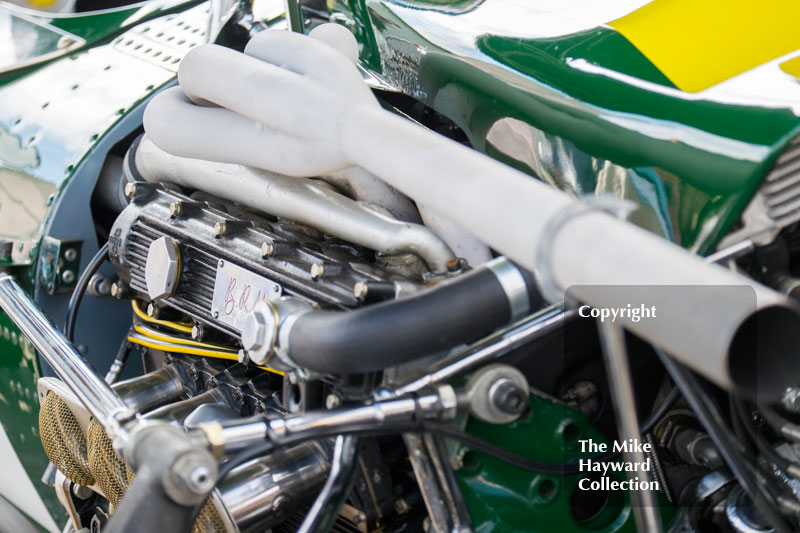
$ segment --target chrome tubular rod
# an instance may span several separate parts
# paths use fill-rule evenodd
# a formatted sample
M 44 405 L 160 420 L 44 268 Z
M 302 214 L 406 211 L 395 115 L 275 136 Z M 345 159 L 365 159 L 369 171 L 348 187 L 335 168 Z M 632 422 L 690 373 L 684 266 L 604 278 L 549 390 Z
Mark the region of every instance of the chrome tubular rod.
M 126 442 L 128 434 L 123 424 L 133 419 L 135 414 L 88 363 L 23 290 L 12 276 L 7 274 L 0 274 L 0 307 L 30 341 L 45 360 L 85 406 L 90 413 L 106 430 L 111 438 Z
M 619 433 L 620 441 L 624 442 L 634 439 L 643 443 L 636 410 L 633 385 L 625 343 L 623 328 L 606 321 L 598 321 L 599 332 L 610 390 Z M 654 493 L 649 490 L 634 490 L 631 494 L 636 525 L 638 530 L 653 533 L 662 533 L 661 522 Z M 642 465 L 646 463 L 647 459 L 643 451 L 636 449 L 623 454 L 625 461 Z M 646 485 L 650 480 L 649 472 L 644 470 L 636 472 L 628 471 L 628 477 L 631 481 L 637 475 Z
M 322 490 L 312 506 L 300 527 L 297 533 L 328 533 L 331 529 L 341 508 L 350 492 L 357 468 L 357 454 L 359 439 L 356 435 L 339 435 L 336 439 L 330 475 Z
M 573 309 L 565 310 L 560 302 L 549 307 L 485 338 L 449 356 L 433 366 L 425 376 L 395 388 L 387 394 L 380 394 L 380 398 L 405 396 L 446 381 L 475 368 L 493 361 L 526 344 L 560 328 L 566 319 L 574 317 L 577 312 Z

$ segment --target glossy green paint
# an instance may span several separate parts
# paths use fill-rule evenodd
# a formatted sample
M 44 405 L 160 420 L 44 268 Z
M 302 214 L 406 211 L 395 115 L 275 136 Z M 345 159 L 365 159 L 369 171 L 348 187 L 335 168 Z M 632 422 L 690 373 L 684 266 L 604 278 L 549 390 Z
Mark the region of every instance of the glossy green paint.
M 451 448 L 451 460 L 456 467 L 456 475 L 472 519 L 474 530 L 479 533 L 564 532 L 634 532 L 636 528 L 628 494 L 624 492 L 611 492 L 592 503 L 592 497 L 580 501 L 583 492 L 577 487 L 580 476 L 545 476 L 524 471 L 493 457 L 459 444 Z M 551 399 L 532 395 L 529 404 L 531 410 L 518 421 L 505 425 L 491 425 L 470 417 L 465 428 L 468 432 L 504 448 L 539 462 L 550 464 L 573 464 L 592 455 L 580 453 L 579 439 L 591 439 L 597 442 L 605 442 L 604 438 L 593 428 L 583 415 Z M 667 530 L 676 518 L 676 510 L 663 500 L 659 499 L 661 515 Z M 623 481 L 625 474 L 617 472 L 609 476 Z M 596 491 L 587 493 L 597 497 Z
M 67 188 L 85 161 L 96 154 L 97 148 L 109 131 L 150 96 L 174 80 L 178 64 L 163 60 L 169 53 L 156 57 L 143 56 L 128 41 L 141 35 L 141 29 L 149 24 L 154 27 L 176 11 L 183 10 L 190 14 L 197 1 L 172 1 L 151 2 L 132 7 L 105 11 L 95 15 L 60 16 L 49 19 L 52 24 L 93 42 L 63 58 L 0 77 L 0 238 L 11 239 L 15 244 L 14 254 L 0 265 L 10 267 L 29 293 L 34 294 L 34 280 L 43 233 Z M 38 436 L 38 403 L 36 397 L 36 382 L 41 372 L 35 351 L 4 314 L 0 314 L 0 421 L 27 473 L 57 523 L 63 523 L 64 512 L 52 489 L 38 482 L 48 463 Z M 194 25 L 198 16 L 205 22 L 207 15 L 198 11 L 196 15 L 181 14 L 177 17 L 191 16 Z M 88 191 L 81 200 L 89 210 Z M 200 32 L 198 45 L 205 37 Z
M 544 179 L 528 161 L 558 150 L 560 159 L 552 162 L 557 174 L 581 171 L 571 183 L 553 183 L 575 194 L 611 193 L 635 200 L 643 210 L 643 226 L 699 253 L 709 253 L 737 219 L 783 146 L 800 131 L 798 112 L 766 96 L 769 80 L 754 84 L 742 98 L 733 98 L 717 89 L 691 95 L 680 91 L 622 35 L 599 23 L 560 34 L 544 25 L 552 25 L 553 17 L 544 17 L 535 6 L 500 0 L 470 2 L 358 0 L 330 0 L 335 20 L 349 27 L 359 39 L 362 64 L 389 84 L 449 117 L 463 129 L 475 147 Z M 510 119 L 526 124 L 528 131 L 515 131 L 492 142 L 492 129 Z M 637 176 L 647 176 L 648 190 L 629 193 L 637 188 Z M 519 154 L 519 146 L 533 136 L 539 144 L 528 144 L 528 154 Z M 602 172 L 610 165 L 616 170 L 611 177 Z M 795 91 L 800 101 L 800 83 Z M 517 147 L 509 154 L 508 145 Z

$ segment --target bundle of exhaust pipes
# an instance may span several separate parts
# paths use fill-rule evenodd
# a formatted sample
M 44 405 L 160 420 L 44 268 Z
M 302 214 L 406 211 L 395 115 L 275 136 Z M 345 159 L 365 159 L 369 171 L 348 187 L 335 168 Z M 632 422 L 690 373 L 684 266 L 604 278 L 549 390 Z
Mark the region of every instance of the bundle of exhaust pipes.
M 160 93 L 147 107 L 144 122 L 146 135 L 133 154 L 139 177 L 148 182 L 164 182 L 204 191 L 243 205 L 324 229 L 337 237 L 387 253 L 416 253 L 433 273 L 444 273 L 453 257 L 469 255 L 476 265 L 489 258 L 488 247 L 508 258 L 491 261 L 465 275 L 407 297 L 348 312 L 322 310 L 278 301 L 259 303 L 241 337 L 256 364 L 270 363 L 283 370 L 343 374 L 384 369 L 491 335 L 499 327 L 528 316 L 538 295 L 557 303 L 566 293 L 590 307 L 624 307 L 604 286 L 635 287 L 691 286 L 691 291 L 650 290 L 647 305 L 658 310 L 658 321 L 640 320 L 633 313 L 617 312 L 617 324 L 667 352 L 671 357 L 726 390 L 764 399 L 796 384 L 800 363 L 793 352 L 800 343 L 800 314 L 785 296 L 631 225 L 606 210 L 600 210 L 380 107 L 354 64 L 356 52 L 353 37 L 339 26 L 323 25 L 306 35 L 268 30 L 253 38 L 242 53 L 211 44 L 191 50 L 179 65 L 179 86 Z M 217 461 L 228 454 L 267 443 L 277 447 L 299 443 L 310 435 L 340 435 L 380 422 L 411 430 L 451 419 L 459 408 L 481 410 L 441 381 L 474 366 L 471 357 L 496 354 L 525 339 L 515 330 L 452 354 L 425 379 L 409 383 L 370 405 L 205 426 L 189 433 L 140 415 L 141 407 L 109 386 L 32 302 L 10 274 L 0 276 L 0 304 L 104 431 L 137 474 L 106 530 L 112 532 L 164 528 L 186 530 L 217 481 Z M 346 183 L 357 200 L 387 206 L 388 214 L 339 195 L 308 176 L 325 176 Z M 337 440 L 329 476 L 336 478 L 352 458 L 353 440 Z M 438 236 L 417 223 L 412 206 L 421 206 L 422 217 L 453 229 Z M 434 333 L 425 326 L 446 308 L 458 314 Z M 744 287 L 753 298 L 727 298 L 720 287 Z M 536 317 L 537 332 L 555 328 L 550 312 Z M 334 489 L 320 495 L 335 501 Z

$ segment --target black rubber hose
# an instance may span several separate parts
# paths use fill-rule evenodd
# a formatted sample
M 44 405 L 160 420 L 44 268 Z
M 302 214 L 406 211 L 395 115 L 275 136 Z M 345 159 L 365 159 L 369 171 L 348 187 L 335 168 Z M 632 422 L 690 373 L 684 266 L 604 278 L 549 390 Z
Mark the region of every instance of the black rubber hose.
M 312 311 L 300 316 L 292 327 L 289 336 L 289 355 L 295 363 L 306 369 L 324 373 L 351 374 L 371 372 L 408 362 L 457 345 L 474 341 L 487 335 L 511 320 L 511 309 L 507 295 L 493 271 L 485 266 L 413 296 L 399 300 L 381 303 L 350 312 Z M 541 302 L 531 275 L 518 268 L 525 279 L 531 311 Z
M 72 293 L 68 306 L 64 329 L 64 333 L 68 340 L 74 342 L 74 337 L 75 324 L 79 306 L 87 288 L 91 278 L 97 271 L 101 265 L 107 258 L 109 245 L 106 241 L 91 260 L 80 276 Z

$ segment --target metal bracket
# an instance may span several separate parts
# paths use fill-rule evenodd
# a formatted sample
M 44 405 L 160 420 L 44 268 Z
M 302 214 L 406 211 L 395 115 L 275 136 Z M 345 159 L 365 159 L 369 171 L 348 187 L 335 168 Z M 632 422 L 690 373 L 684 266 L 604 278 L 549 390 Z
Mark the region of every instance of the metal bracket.
M 43 238 L 38 270 L 39 281 L 49 294 L 72 291 L 76 284 L 80 268 L 82 240 L 63 240 L 47 236 Z

